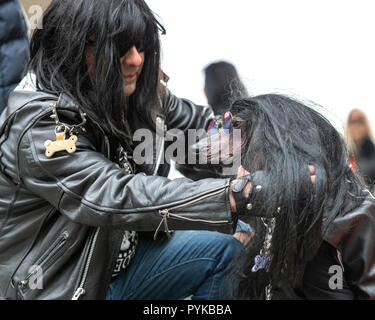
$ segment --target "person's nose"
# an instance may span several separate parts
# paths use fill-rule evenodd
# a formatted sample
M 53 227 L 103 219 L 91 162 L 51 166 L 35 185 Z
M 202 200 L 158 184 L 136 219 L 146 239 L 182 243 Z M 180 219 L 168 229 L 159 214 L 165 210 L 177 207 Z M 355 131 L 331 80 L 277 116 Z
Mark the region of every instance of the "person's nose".
M 134 46 L 128 50 L 125 55 L 121 58 L 121 63 L 124 68 L 131 66 L 139 67 L 142 63 L 143 61 L 142 54 L 138 52 L 135 46 Z

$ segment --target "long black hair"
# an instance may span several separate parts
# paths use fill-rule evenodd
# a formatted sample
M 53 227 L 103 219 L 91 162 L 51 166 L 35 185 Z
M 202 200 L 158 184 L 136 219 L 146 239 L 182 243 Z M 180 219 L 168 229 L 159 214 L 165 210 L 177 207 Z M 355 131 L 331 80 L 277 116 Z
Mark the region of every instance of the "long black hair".
M 79 104 L 82 109 L 94 122 L 99 123 L 106 133 L 124 145 L 129 145 L 131 140 L 129 127 L 126 121 L 129 109 L 147 122 L 152 121 L 152 110 L 157 109 L 159 99 L 160 49 L 159 30 L 165 33 L 164 29 L 157 20 L 152 12 L 143 0 L 53 0 L 43 15 L 43 29 L 36 30 L 31 41 L 31 58 L 28 66 L 28 70 L 35 73 L 38 89 L 55 93 L 66 93 Z M 146 54 L 142 72 L 138 80 L 136 90 L 128 102 L 123 91 L 123 79 L 120 62 L 120 58 L 133 46 Z M 86 61 L 87 46 L 92 46 L 95 57 L 95 76 L 91 80 Z
M 225 61 L 220 61 L 209 64 L 204 70 L 205 78 L 205 93 L 209 104 L 213 109 L 215 114 L 218 115 L 223 114 L 230 106 L 233 101 L 238 99 L 247 97 L 248 94 L 244 84 L 242 82 L 234 65 Z
M 265 216 L 276 216 L 275 227 L 272 238 L 271 253 L 272 260 L 268 272 L 264 269 L 255 272 L 251 271 L 255 257 L 262 249 L 265 231 L 259 218 L 255 219 L 258 239 L 250 242 L 239 270 L 243 277 L 239 290 L 239 297 L 254 299 L 265 299 L 265 286 L 272 285 L 274 296 L 286 298 L 297 298 L 296 292 L 302 287 L 303 276 L 306 264 L 315 256 L 322 242 L 326 229 L 335 217 L 348 212 L 361 204 L 364 198 L 363 186 L 348 165 L 348 153 L 342 136 L 323 115 L 299 101 L 282 95 L 268 94 L 237 101 L 233 104 L 231 111 L 234 116 L 246 121 L 237 122 L 243 136 L 242 164 L 247 171 L 263 170 L 267 184 L 262 190 Z M 312 185 L 308 165 L 314 165 L 316 172 L 316 182 Z

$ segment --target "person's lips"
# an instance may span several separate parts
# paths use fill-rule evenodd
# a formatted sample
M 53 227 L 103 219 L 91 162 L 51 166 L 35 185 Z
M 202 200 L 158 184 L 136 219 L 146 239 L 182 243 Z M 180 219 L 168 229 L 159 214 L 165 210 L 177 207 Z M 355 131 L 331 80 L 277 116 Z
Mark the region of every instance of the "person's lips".
M 124 80 L 126 83 L 130 83 L 135 81 L 137 78 L 137 73 L 132 73 L 134 74 L 124 75 Z

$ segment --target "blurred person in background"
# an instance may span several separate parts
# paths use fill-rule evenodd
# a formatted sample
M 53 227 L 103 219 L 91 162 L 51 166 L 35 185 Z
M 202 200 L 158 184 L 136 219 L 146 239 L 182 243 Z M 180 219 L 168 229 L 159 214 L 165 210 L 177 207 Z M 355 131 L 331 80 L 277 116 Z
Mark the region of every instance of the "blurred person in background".
M 29 59 L 29 49 L 28 28 L 24 13 L 18 0 L 0 0 L 0 115 L 7 105 L 10 92 L 13 91 L 22 78 L 23 72 Z
M 358 109 L 353 109 L 349 114 L 347 122 L 346 133 L 346 138 L 350 158 L 350 162 L 354 171 L 362 178 L 367 186 L 374 192 L 375 176 L 375 148 L 373 136 L 368 120 L 364 112 Z
M 210 64 L 204 68 L 204 75 L 205 79 L 204 90 L 208 105 L 212 108 L 215 120 L 219 122 L 222 118 L 224 113 L 228 111 L 233 101 L 238 99 L 247 97 L 248 95 L 247 91 L 238 74 L 237 70 L 233 64 L 226 61 L 218 61 Z M 223 177 L 222 167 L 218 165 L 181 165 L 177 163 L 175 167 L 181 174 L 195 180 L 212 177 Z
M 204 69 L 205 79 L 205 83 L 204 90 L 208 103 L 212 108 L 216 116 L 221 116 L 230 109 L 231 103 L 237 99 L 249 96 L 248 95 L 247 90 L 242 82 L 234 65 L 225 61 L 221 61 L 212 63 Z

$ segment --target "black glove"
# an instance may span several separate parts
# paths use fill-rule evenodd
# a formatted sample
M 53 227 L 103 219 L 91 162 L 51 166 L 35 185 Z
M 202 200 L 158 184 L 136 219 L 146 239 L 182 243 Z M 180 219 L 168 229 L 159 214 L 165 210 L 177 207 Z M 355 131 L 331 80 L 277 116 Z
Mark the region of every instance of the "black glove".
M 263 171 L 256 171 L 248 175 L 240 177 L 237 182 L 233 185 L 232 190 L 233 196 L 236 202 L 237 215 L 250 216 L 248 215 L 259 217 L 272 218 L 267 215 L 265 208 L 265 190 L 268 185 L 267 179 Z M 244 192 L 243 193 L 245 187 L 249 182 L 252 184 L 250 193 L 248 197 L 245 197 Z M 272 215 L 274 218 L 280 210 L 276 210 L 275 214 Z

